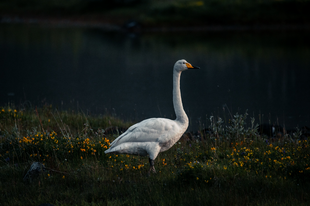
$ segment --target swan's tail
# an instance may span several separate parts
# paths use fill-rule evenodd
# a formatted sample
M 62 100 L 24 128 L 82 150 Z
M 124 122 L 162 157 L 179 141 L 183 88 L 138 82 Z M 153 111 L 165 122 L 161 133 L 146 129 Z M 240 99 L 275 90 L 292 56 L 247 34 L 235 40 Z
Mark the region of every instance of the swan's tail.
M 113 152 L 111 150 L 111 148 L 108 149 L 104 151 L 105 154 Z
M 149 147 L 148 143 L 132 142 L 128 142 L 130 143 L 123 143 L 123 144 L 112 147 L 111 147 L 105 151 L 103 151 L 107 154 L 108 153 L 125 154 L 129 154 L 145 156 L 149 153 L 146 151 L 148 151 L 147 147 Z

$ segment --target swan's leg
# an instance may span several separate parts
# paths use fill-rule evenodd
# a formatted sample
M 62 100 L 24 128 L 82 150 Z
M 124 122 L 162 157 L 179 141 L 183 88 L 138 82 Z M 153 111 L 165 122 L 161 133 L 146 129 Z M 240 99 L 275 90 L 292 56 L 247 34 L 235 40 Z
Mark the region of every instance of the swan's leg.
M 157 173 L 156 172 L 154 165 L 154 161 L 159 153 L 161 149 L 161 147 L 160 147 L 158 142 L 155 142 L 151 144 L 147 144 L 145 149 L 148 154 L 149 154 L 149 158 L 150 168 L 148 174 L 150 174 L 151 170 L 153 173 Z
M 150 157 L 149 159 L 150 165 L 149 173 L 148 171 L 149 175 L 152 170 L 153 173 L 157 173 L 156 172 L 154 165 L 154 159 L 153 161 Z

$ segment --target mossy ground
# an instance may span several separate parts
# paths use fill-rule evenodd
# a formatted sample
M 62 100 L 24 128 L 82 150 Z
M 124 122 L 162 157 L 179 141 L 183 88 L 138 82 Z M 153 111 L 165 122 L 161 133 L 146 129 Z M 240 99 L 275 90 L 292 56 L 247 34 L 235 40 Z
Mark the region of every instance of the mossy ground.
M 124 122 L 114 117 L 106 116 L 99 116 L 95 117 L 78 112 L 59 111 L 49 106 L 40 108 L 18 109 L 11 107 L 4 107 L 0 109 L 0 193 L 1 205 L 38 205 L 44 203 L 51 203 L 55 205 L 209 205 L 309 205 L 310 155 L 309 142 L 305 140 L 299 140 L 289 136 L 280 139 L 267 141 L 262 137 L 256 134 L 255 126 L 246 127 L 244 120 L 247 115 L 235 115 L 228 126 L 220 121 L 212 122 L 212 117 L 210 126 L 215 132 L 207 135 L 202 133 L 202 139 L 190 140 L 183 138 L 167 152 L 160 153 L 155 162 L 157 173 L 147 176 L 149 165 L 147 157 L 104 154 L 104 151 L 120 132 L 117 128 L 125 128 L 133 124 Z M 49 169 L 40 175 L 33 183 L 23 183 L 23 177 L 33 161 L 39 161 Z M 104 132 L 108 128 L 115 128 L 111 133 Z

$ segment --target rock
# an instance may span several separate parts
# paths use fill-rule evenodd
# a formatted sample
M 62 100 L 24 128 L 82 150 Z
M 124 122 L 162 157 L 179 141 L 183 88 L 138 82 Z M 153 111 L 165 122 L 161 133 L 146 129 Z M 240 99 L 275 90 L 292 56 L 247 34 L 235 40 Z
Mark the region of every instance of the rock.
M 36 178 L 40 175 L 40 173 L 44 172 L 46 169 L 44 165 L 38 162 L 33 162 L 30 168 L 27 172 L 23 179 L 24 182 L 26 182 L 30 183 Z
M 306 126 L 303 126 L 301 129 L 302 134 L 300 139 L 303 140 L 307 140 L 310 136 L 310 128 Z
M 273 137 L 274 139 L 275 137 L 279 138 L 283 136 L 283 131 L 284 131 L 282 126 L 278 125 L 262 124 L 261 123 L 258 127 L 258 131 L 260 135 L 265 135 L 269 137 L 269 138 Z
M 140 22 L 133 20 L 131 20 L 127 22 L 123 25 L 123 28 L 127 31 L 133 33 L 142 31 L 141 30 L 141 23 L 138 23 Z

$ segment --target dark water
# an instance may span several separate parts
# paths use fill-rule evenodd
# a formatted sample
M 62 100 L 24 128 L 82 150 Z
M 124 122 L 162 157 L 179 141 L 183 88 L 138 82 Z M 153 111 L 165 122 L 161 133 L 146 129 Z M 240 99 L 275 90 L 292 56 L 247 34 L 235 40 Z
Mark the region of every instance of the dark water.
M 200 66 L 202 70 L 187 71 L 182 74 L 181 87 L 184 108 L 190 119 L 190 130 L 197 129 L 199 124 L 205 124 L 210 115 L 219 115 L 225 118 L 230 118 L 229 113 L 244 113 L 247 109 L 250 116 L 254 116 L 258 120 L 259 114 L 263 115 L 262 122 L 277 122 L 288 127 L 310 125 L 310 33 L 298 31 L 292 32 L 285 31 L 269 32 L 216 32 L 195 33 L 191 32 L 175 33 L 151 33 L 135 36 L 124 33 L 107 33 L 98 29 L 49 27 L 2 24 L 0 28 L 0 104 L 4 105 L 10 102 L 20 105 L 41 105 L 47 103 L 63 109 L 80 109 L 87 113 L 100 114 L 109 113 L 128 120 L 137 121 L 151 117 L 162 117 L 175 118 L 172 103 L 172 68 L 176 60 L 184 58 L 194 65 Z

